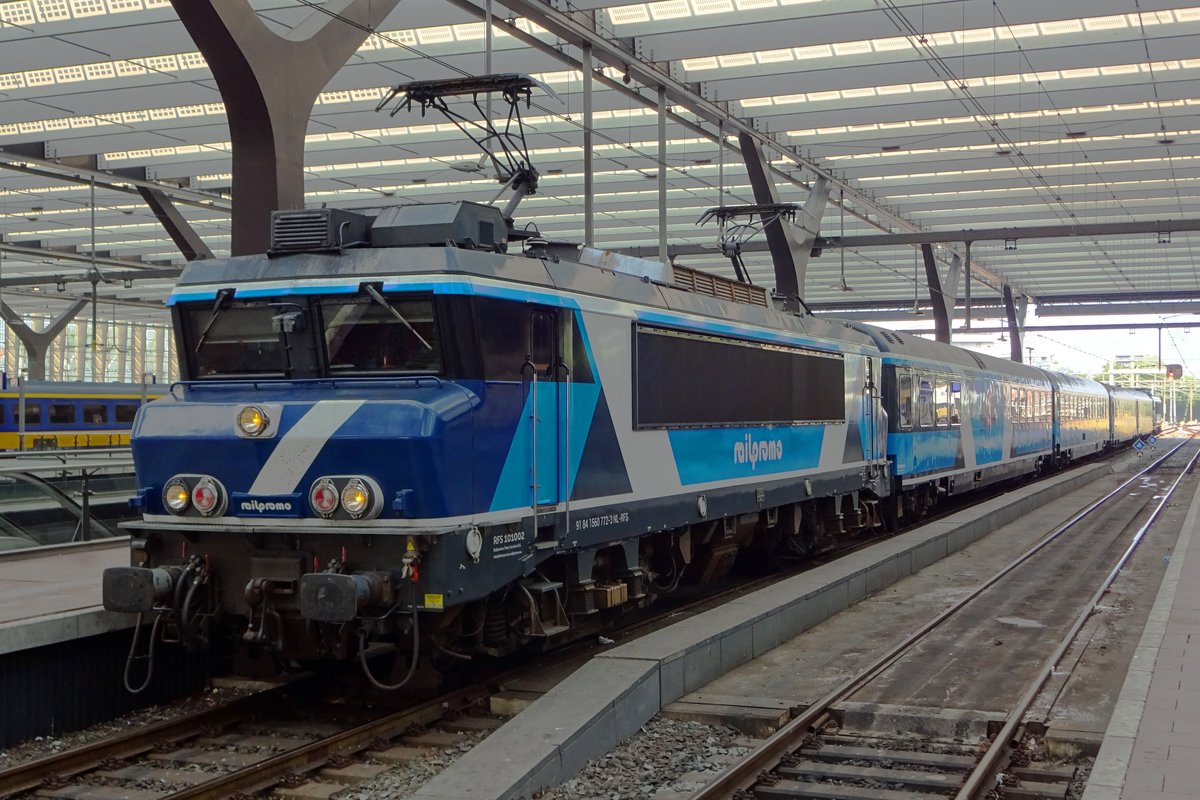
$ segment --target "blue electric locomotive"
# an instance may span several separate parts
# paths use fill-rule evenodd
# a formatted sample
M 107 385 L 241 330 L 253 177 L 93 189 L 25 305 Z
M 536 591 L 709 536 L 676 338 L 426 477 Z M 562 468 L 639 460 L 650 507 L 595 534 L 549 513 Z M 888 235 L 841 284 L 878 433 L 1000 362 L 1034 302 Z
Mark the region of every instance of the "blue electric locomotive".
M 507 254 L 506 222 L 494 207 L 455 203 L 393 209 L 373 218 L 322 210 L 278 215 L 272 254 L 191 263 L 171 299 L 185 379 L 139 416 L 132 442 L 145 516 L 134 528 L 133 567 L 106 572 L 104 599 L 110 609 L 172 613 L 183 638 L 209 639 L 219 620 L 281 657 L 303 659 L 353 656 L 363 638 L 390 637 L 420 625 L 431 653 L 505 652 L 534 641 L 598 628 L 613 615 L 683 583 L 708 581 L 728 571 L 741 549 L 785 547 L 802 554 L 878 521 L 877 501 L 890 488 L 885 419 L 876 388 L 881 361 L 870 337 L 840 322 L 777 312 L 761 289 L 679 268 L 533 241 L 519 254 Z M 349 223 L 369 245 L 333 250 L 318 244 Z
M 883 330 L 779 310 L 761 288 L 690 270 L 532 238 L 510 254 L 509 225 L 499 210 L 466 202 L 392 208 L 372 215 L 325 209 L 276 214 L 269 254 L 191 262 L 171 298 L 184 380 L 140 412 L 131 437 L 144 519 L 131 526 L 132 566 L 105 571 L 104 604 L 111 610 L 165 615 L 185 643 L 236 638 L 279 660 L 344 659 L 364 651 L 372 639 L 412 643 L 411 661 L 497 653 L 599 630 L 615 616 L 685 583 L 703 583 L 727 573 L 740 553 L 806 556 L 846 536 L 923 512 L 937 497 L 1053 466 L 1130 434 L 1123 420 L 1097 441 L 1094 400 L 1109 396 L 1101 386 Z M 1116 391 L 1113 408 L 1132 402 L 1136 431 L 1142 406 Z

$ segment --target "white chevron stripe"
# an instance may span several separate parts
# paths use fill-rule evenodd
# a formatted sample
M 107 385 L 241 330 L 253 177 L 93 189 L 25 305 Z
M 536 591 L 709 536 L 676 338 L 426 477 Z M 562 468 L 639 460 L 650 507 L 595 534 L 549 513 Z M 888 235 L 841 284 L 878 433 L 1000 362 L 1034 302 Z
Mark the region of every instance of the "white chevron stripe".
M 299 482 L 317 457 L 330 437 L 363 405 L 364 401 L 319 401 L 282 437 L 259 473 L 249 491 L 253 495 L 280 495 L 294 493 Z

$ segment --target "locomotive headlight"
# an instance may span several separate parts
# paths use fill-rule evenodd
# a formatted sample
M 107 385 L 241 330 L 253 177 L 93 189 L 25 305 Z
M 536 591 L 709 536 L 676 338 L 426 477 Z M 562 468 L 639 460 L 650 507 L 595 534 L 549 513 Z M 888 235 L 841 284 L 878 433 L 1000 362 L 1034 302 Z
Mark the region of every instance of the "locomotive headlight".
M 345 485 L 341 492 L 341 505 L 352 518 L 359 518 L 371 507 L 371 491 L 363 480 L 354 477 Z
M 237 422 L 240 429 L 249 436 L 258 436 L 266 430 L 270 422 L 269 418 L 260 406 L 247 406 L 239 412 Z
M 327 478 L 322 478 L 314 483 L 309 494 L 310 506 L 319 514 L 324 517 L 329 517 L 336 511 L 339 501 L 339 496 L 336 486 L 333 481 Z
M 197 483 L 191 493 L 191 502 L 200 513 L 205 516 L 212 516 L 223 507 L 224 493 L 220 485 L 210 477 L 203 477 Z
M 186 511 L 191 501 L 191 493 L 186 483 L 182 479 L 174 478 L 167 483 L 164 487 L 162 496 L 164 504 L 169 511 L 175 514 L 181 514 Z

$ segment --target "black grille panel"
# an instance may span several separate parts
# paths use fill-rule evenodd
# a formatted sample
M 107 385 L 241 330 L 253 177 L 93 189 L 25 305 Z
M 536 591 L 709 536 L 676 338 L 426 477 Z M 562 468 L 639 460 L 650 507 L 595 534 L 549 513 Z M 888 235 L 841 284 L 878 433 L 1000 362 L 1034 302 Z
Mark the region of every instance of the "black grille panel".
M 287 211 L 275 211 L 272 216 L 272 235 L 271 246 L 273 251 L 305 251 L 333 249 L 336 245 L 331 216 L 328 209 L 315 209 L 311 210 Z

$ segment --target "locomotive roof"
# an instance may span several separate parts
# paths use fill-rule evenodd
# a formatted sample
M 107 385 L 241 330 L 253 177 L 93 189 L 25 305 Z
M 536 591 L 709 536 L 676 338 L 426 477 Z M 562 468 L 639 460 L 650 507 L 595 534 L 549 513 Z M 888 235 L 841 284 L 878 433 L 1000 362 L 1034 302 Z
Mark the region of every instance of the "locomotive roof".
M 259 288 L 272 285 L 327 286 L 331 289 L 357 287 L 361 282 L 400 276 L 441 275 L 493 279 L 547 290 L 568 292 L 710 318 L 724 324 L 739 323 L 780 330 L 793 335 L 832 341 L 859 351 L 875 351 L 873 338 L 842 320 L 795 315 L 760 306 L 729 301 L 606 268 L 564 260 L 497 253 L 452 247 L 410 247 L 402 248 L 356 248 L 337 253 L 300 253 L 274 257 L 263 254 L 189 262 L 171 300 L 200 299 L 223 287 Z

